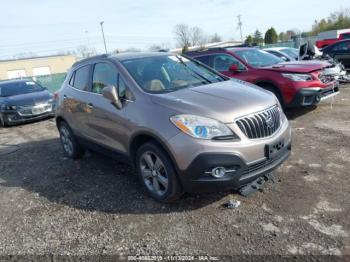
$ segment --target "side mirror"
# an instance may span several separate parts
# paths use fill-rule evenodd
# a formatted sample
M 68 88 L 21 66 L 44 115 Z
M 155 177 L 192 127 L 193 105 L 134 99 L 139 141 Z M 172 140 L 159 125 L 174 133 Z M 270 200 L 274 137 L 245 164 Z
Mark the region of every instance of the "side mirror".
M 116 87 L 111 85 L 110 85 L 103 88 L 102 93 L 103 97 L 111 101 L 111 102 L 116 108 L 120 109 L 122 108 L 122 104 L 120 100 L 118 95 L 118 91 Z
M 229 67 L 229 71 L 234 72 L 238 72 L 239 70 L 238 65 L 237 64 L 233 64 Z

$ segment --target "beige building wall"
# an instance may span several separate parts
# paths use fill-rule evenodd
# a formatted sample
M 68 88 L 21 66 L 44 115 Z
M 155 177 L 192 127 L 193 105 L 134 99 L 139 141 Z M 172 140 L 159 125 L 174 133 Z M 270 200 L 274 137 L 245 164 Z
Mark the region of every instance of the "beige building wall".
M 64 55 L 60 56 L 52 56 L 35 58 L 15 60 L 0 61 L 0 80 L 4 80 L 8 79 L 8 71 L 19 71 L 23 72 L 24 70 L 26 76 L 33 76 L 33 70 L 34 68 L 38 69 L 43 68 L 47 69 L 48 67 L 51 74 L 63 73 L 67 72 L 70 67 L 76 62 L 77 58 L 72 55 Z

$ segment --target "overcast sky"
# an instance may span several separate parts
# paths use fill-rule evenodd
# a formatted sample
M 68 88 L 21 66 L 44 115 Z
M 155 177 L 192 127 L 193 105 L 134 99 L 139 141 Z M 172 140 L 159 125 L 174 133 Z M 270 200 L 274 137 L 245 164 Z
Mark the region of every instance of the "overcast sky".
M 326 17 L 333 11 L 350 7 L 349 0 L 332 0 L 331 5 L 319 0 L 295 0 L 289 1 L 271 0 L 152 0 L 12 0 L 1 0 L 0 31 L 0 59 L 23 52 L 31 52 L 41 55 L 52 53 L 56 53 L 61 50 L 73 49 L 80 45 L 90 45 L 102 53 L 103 47 L 99 22 L 105 20 L 105 32 L 109 50 L 122 49 L 132 47 L 145 49 L 154 44 L 165 43 L 175 48 L 173 29 L 176 24 L 183 23 L 200 27 L 208 34 L 218 33 L 223 39 L 240 39 L 237 27 L 237 15 L 242 15 L 243 29 L 243 36 L 247 35 L 258 29 L 264 33 L 268 27 L 274 26 L 278 31 L 296 28 L 303 31 L 310 29 L 315 19 Z

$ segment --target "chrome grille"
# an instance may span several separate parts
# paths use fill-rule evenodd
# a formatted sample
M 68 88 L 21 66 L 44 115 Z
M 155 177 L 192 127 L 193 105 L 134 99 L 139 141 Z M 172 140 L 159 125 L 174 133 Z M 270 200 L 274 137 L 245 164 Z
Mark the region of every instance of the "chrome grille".
M 281 113 L 280 109 L 276 106 L 272 107 L 263 111 L 252 114 L 239 119 L 236 122 L 238 126 L 245 135 L 250 139 L 254 139 L 268 137 L 272 135 L 280 128 L 281 121 Z

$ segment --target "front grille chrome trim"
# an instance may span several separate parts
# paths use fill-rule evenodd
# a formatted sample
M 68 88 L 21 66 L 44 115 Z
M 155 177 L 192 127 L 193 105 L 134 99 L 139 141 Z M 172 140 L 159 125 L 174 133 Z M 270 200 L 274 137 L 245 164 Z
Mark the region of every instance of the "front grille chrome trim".
M 280 108 L 276 105 L 264 110 L 241 117 L 235 120 L 235 122 L 239 128 L 244 134 L 248 139 L 258 139 L 265 138 L 273 136 L 277 132 L 278 132 L 282 125 L 281 121 L 281 117 L 282 113 Z

